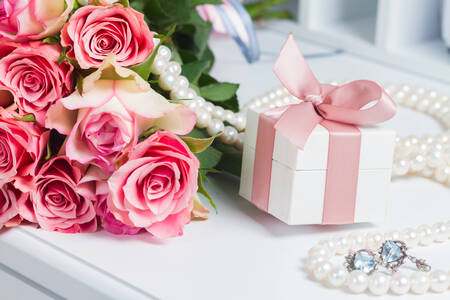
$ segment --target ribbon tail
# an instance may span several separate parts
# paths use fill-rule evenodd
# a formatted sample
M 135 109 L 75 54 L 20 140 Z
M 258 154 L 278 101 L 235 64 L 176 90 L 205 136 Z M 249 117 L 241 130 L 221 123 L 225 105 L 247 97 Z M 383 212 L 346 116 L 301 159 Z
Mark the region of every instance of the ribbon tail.
M 292 34 L 290 34 L 275 63 L 273 71 L 279 79 L 291 94 L 300 99 L 304 99 L 306 95 L 321 95 L 321 86 L 318 80 L 317 80 L 299 49 Z
M 316 112 L 312 103 L 308 102 L 303 102 L 303 103 L 292 105 L 285 111 L 277 122 L 274 127 L 279 132 L 298 148 L 303 150 L 308 139 L 308 138 L 314 129 L 323 119 Z

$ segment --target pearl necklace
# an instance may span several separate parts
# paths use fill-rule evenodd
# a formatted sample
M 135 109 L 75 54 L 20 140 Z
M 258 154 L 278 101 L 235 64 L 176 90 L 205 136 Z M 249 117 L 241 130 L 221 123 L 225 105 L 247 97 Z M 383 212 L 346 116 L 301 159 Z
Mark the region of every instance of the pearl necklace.
M 429 273 L 418 271 L 409 276 L 401 272 L 395 273 L 391 276 L 386 273 L 377 271 L 369 275 L 359 270 L 353 271 L 349 273 L 347 269 L 341 261 L 341 265 L 333 265 L 331 260 L 334 256 L 347 254 L 350 251 L 364 248 L 374 250 L 378 248 L 384 240 L 403 240 L 409 249 L 418 246 L 427 246 L 433 243 L 442 243 L 450 240 L 450 220 L 446 222 L 439 222 L 431 226 L 422 225 L 415 229 L 408 228 L 402 231 L 392 231 L 384 234 L 377 232 L 372 232 L 365 235 L 360 233 L 352 233 L 347 236 L 337 237 L 321 241 L 308 251 L 307 268 L 316 280 L 330 287 L 337 288 L 347 287 L 352 293 L 361 293 L 367 290 L 376 295 L 386 294 L 390 290 L 395 294 L 401 295 L 409 292 L 417 294 L 423 294 L 429 290 L 436 292 L 446 292 L 450 285 L 450 271 L 434 270 Z
M 400 105 L 425 113 L 435 118 L 443 124 L 448 130 L 436 136 L 426 135 L 420 138 L 416 136 L 397 137 L 395 155 L 393 165 L 393 176 L 400 176 L 413 174 L 431 178 L 450 187 L 450 100 L 448 96 L 439 94 L 434 91 L 421 88 L 414 88 L 406 84 L 397 85 L 391 84 L 382 85 L 388 94 Z M 241 111 L 237 113 L 232 112 L 205 100 L 189 87 L 189 82 L 186 77 L 181 75 L 181 65 L 175 61 L 170 61 L 172 55 L 170 49 L 165 46 L 160 46 L 152 68 L 152 73 L 159 76 L 159 85 L 162 89 L 170 92 L 170 96 L 172 100 L 182 99 L 182 103 L 197 114 L 197 127 L 206 129 L 207 133 L 212 136 L 222 131 L 221 139 L 224 143 L 233 145 L 242 151 L 246 124 L 246 109 L 251 108 L 263 107 L 272 108 L 300 102 L 297 98 L 289 94 L 285 87 L 279 87 L 272 90 L 260 97 L 256 97 L 243 107 Z M 330 84 L 337 85 L 344 83 L 331 80 Z M 231 126 L 225 126 L 224 121 L 228 122 Z

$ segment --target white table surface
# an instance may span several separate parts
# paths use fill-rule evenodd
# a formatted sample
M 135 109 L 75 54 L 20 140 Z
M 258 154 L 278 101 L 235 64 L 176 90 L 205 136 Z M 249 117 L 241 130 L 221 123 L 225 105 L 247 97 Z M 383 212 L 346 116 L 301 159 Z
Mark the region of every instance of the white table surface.
M 343 234 L 355 230 L 384 230 L 401 228 L 450 219 L 450 189 L 433 182 L 420 178 L 396 179 L 392 184 L 392 196 L 388 219 L 385 224 L 369 224 L 342 226 L 289 226 L 260 211 L 238 195 L 239 180 L 231 176 L 219 175 L 213 178 L 214 188 L 211 193 L 217 203 L 219 214 L 212 213 L 208 222 L 194 222 L 187 226 L 183 237 L 162 241 L 145 234 L 128 237 L 117 237 L 103 231 L 93 234 L 66 235 L 25 227 L 3 230 L 0 235 L 0 299 L 237 299 L 366 299 L 372 299 L 369 295 L 351 296 L 342 291 L 325 288 L 311 279 L 304 269 L 307 250 L 318 241 L 336 234 Z M 218 58 L 213 72 L 219 79 L 242 83 L 239 93 L 242 103 L 279 84 L 271 70 L 277 52 L 286 38 L 286 34 L 262 27 L 258 32 L 264 54 L 261 61 L 251 66 L 247 65 L 232 41 L 222 38 L 213 38 L 211 43 Z M 409 82 L 450 94 L 450 87 L 344 53 L 337 56 L 308 60 L 312 68 L 320 80 L 341 79 L 369 79 L 396 82 Z M 404 135 L 411 134 L 438 133 L 442 128 L 429 118 L 402 108 L 398 115 L 388 124 Z M 450 243 L 413 250 L 418 256 L 426 258 L 436 268 L 450 269 Z M 300 46 L 304 54 L 332 51 L 299 39 Z M 444 294 L 430 294 L 422 299 L 449 299 L 450 291 Z M 420 299 L 408 294 L 401 299 Z M 390 299 L 392 294 L 377 299 Z

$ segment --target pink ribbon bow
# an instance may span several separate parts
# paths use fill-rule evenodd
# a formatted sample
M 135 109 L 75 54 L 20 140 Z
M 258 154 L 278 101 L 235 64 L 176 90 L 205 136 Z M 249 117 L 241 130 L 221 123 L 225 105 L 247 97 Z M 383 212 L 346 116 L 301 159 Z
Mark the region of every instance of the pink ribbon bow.
M 274 127 L 294 144 L 303 149 L 308 137 L 317 125 L 324 119 L 341 123 L 355 125 L 368 125 L 380 123 L 390 119 L 396 114 L 396 105 L 387 93 L 377 83 L 367 80 L 357 80 L 341 86 L 336 86 L 325 84 L 320 84 L 312 72 L 300 51 L 292 34 L 291 34 L 281 51 L 274 67 L 274 72 L 283 84 L 293 96 L 305 101 L 299 104 L 290 105 L 280 118 Z M 377 102 L 372 106 L 366 109 L 361 109 L 372 102 Z M 300 120 L 298 116 L 303 116 Z
M 274 109 L 265 112 L 260 115 L 255 153 L 254 172 L 252 194 L 252 202 L 262 210 L 268 211 L 270 192 L 272 157 L 274 148 L 275 132 L 279 132 L 298 148 L 303 150 L 310 135 L 317 125 L 321 124 L 329 131 L 330 135 L 323 215 L 322 224 L 344 224 L 353 223 L 358 181 L 361 140 L 361 133 L 355 125 L 364 125 L 375 124 L 388 120 L 396 114 L 396 105 L 392 100 L 377 83 L 366 80 L 357 80 L 341 86 L 335 86 L 319 83 L 298 48 L 292 33 L 283 47 L 275 64 L 274 71 L 277 76 L 290 93 L 304 102 Z

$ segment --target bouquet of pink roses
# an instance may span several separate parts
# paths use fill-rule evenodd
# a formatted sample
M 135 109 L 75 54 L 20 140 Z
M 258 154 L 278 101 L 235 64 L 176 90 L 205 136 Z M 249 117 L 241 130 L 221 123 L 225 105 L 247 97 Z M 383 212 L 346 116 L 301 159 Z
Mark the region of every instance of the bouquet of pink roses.
M 74 8 L 75 0 L 0 0 L 0 226 L 12 227 L 30 221 L 45 230 L 72 233 L 95 232 L 100 226 L 115 234 L 136 234 L 143 229 L 158 237 L 171 237 L 181 235 L 184 226 L 194 217 L 204 218 L 209 211 L 200 204 L 198 196 L 199 161 L 193 153 L 205 150 L 213 142 L 183 137 L 195 127 L 196 115 L 182 105 L 168 100 L 152 88 L 148 81 L 134 71 L 142 65 L 150 69 L 161 40 L 155 38 L 144 20 L 144 16 L 127 5 L 127 0 L 113 5 L 101 0 L 91 1 L 89 5 Z

